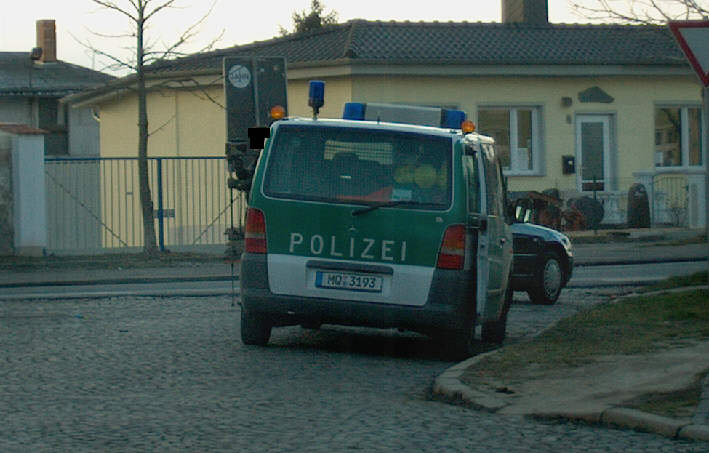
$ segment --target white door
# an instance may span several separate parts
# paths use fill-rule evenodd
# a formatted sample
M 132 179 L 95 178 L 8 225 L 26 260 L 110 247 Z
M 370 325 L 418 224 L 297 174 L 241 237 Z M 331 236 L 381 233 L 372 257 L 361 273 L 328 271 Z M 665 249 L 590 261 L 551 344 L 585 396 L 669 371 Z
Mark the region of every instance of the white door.
M 580 191 L 601 191 L 612 190 L 609 184 L 611 172 L 610 147 L 610 115 L 578 115 L 576 121 L 576 144 L 577 166 L 577 184 Z

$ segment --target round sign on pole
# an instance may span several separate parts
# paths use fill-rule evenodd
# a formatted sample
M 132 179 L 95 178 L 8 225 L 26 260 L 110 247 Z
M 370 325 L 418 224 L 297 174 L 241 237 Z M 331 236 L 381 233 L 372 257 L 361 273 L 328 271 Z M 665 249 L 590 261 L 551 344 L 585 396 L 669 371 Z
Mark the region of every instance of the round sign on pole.
M 234 87 L 239 89 L 247 87 L 251 81 L 251 73 L 247 67 L 240 65 L 234 65 L 229 69 L 228 74 L 228 78 L 230 82 Z

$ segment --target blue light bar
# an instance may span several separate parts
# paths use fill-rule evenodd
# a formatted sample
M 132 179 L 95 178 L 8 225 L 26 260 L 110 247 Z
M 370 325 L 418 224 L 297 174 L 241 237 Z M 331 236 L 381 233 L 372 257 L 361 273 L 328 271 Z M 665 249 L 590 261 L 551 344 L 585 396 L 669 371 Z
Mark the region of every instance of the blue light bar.
M 351 102 L 345 104 L 342 118 L 349 120 L 361 120 L 365 120 L 366 104 L 362 103 L 355 103 Z
M 308 105 L 312 107 L 316 111 L 324 105 L 324 91 L 325 85 L 324 81 L 312 80 L 309 85 L 309 96 Z
M 463 110 L 446 109 L 442 109 L 441 122 L 441 127 L 448 128 L 457 129 L 461 129 L 461 124 L 466 118 L 466 114 Z
M 466 113 L 461 110 L 416 106 L 393 104 L 367 103 L 361 103 L 351 102 L 345 104 L 342 118 L 348 120 L 359 120 L 380 121 L 396 123 L 421 125 L 453 129 L 461 129 L 461 123 L 466 119 Z

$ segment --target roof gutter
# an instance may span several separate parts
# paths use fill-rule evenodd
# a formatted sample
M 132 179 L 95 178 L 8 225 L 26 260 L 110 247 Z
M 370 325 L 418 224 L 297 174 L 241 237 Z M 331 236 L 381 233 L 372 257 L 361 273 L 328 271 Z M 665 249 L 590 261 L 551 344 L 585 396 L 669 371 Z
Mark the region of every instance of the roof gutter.
M 83 91 L 63 97 L 60 102 L 70 105 L 73 109 L 103 103 L 117 98 L 124 94 L 135 90 L 136 74 L 131 74 L 97 88 Z M 146 81 L 170 79 L 175 82 L 179 82 L 180 79 L 186 79 L 203 76 L 212 75 L 222 75 L 222 68 L 210 68 L 206 69 L 183 71 L 174 71 L 146 72 Z M 194 85 L 201 87 L 209 85 Z M 149 89 L 156 87 L 147 87 Z

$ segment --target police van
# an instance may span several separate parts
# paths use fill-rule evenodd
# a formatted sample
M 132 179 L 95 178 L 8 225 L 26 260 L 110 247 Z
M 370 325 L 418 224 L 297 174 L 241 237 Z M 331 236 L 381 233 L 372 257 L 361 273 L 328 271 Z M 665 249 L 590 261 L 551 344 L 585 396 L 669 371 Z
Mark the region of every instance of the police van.
M 253 176 L 246 217 L 244 248 L 240 270 L 241 302 L 241 339 L 247 345 L 266 345 L 273 327 L 292 325 L 311 327 L 330 324 L 408 329 L 443 339 L 446 349 L 464 357 L 472 352 L 476 325 L 480 325 L 482 341 L 502 343 L 512 294 L 509 279 L 512 257 L 512 240 L 507 217 L 504 182 L 493 139 L 474 133 L 474 126 L 461 111 L 396 105 L 348 103 L 341 119 L 285 118 L 273 123 Z

